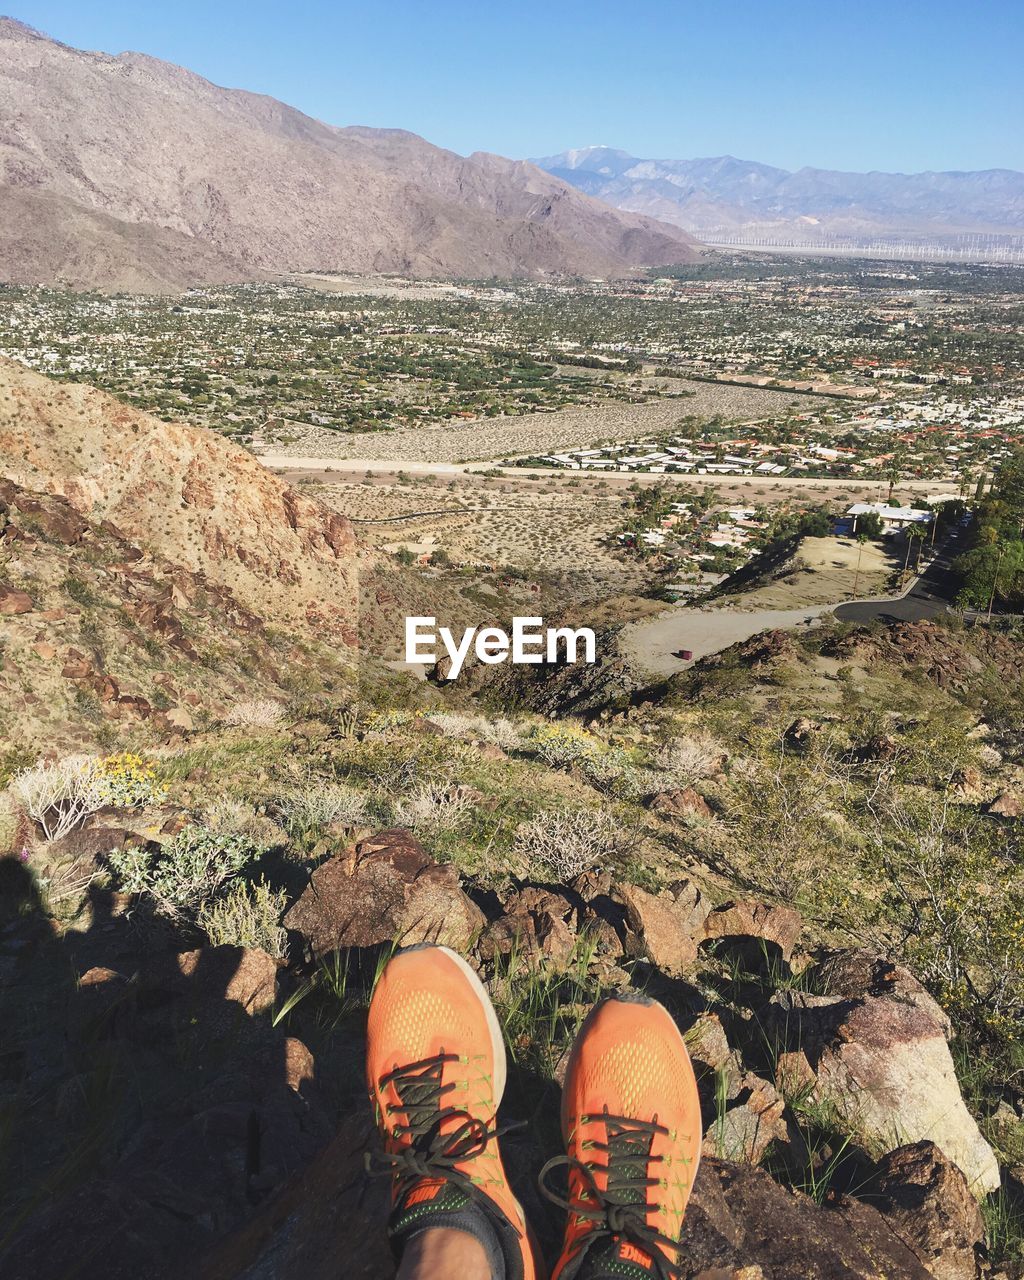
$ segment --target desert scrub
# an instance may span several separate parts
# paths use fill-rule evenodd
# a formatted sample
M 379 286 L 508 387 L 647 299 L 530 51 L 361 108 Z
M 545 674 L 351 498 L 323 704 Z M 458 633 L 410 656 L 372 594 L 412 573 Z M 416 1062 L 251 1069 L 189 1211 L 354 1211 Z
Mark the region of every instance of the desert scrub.
M 41 762 L 17 774 L 11 783 L 11 792 L 31 819 L 38 823 L 47 842 L 57 840 L 67 834 L 87 816 L 102 806 L 102 800 L 93 785 L 97 775 L 98 762 L 94 757 L 79 755 Z
M 331 781 L 311 781 L 282 794 L 276 799 L 276 806 L 290 835 L 300 838 L 319 833 L 334 824 L 355 828 L 365 823 L 369 816 L 368 799 L 354 787 Z
M 401 825 L 417 830 L 435 833 L 450 831 L 459 827 L 471 814 L 475 801 L 474 795 L 457 783 L 446 781 L 421 783 L 408 795 L 399 800 L 395 807 L 395 820 Z
M 125 892 L 151 896 L 164 914 L 176 917 L 194 917 L 198 910 L 241 872 L 258 854 L 247 838 L 239 833 L 216 833 L 203 826 L 193 824 L 183 827 L 171 840 L 156 851 L 135 847 L 113 852 L 108 857 L 108 864 L 120 888 Z
M 527 741 L 511 722 L 506 719 L 490 720 L 483 716 L 449 712 L 432 712 L 426 718 L 440 729 L 447 736 L 463 739 L 478 739 L 496 746 L 507 752 L 520 751 L 527 745 Z
M 881 790 L 873 802 L 874 821 L 865 860 L 868 871 L 885 880 L 889 890 L 871 914 L 872 923 L 897 937 L 904 957 L 956 1021 L 970 1027 L 976 1035 L 1019 1047 L 1024 1043 L 1024 874 L 1017 856 L 993 822 L 953 804 L 948 796 L 937 802 L 933 795 L 896 787 Z
M 203 902 L 196 915 L 196 923 L 205 933 L 212 945 L 230 945 L 263 950 L 278 960 L 285 958 L 287 947 L 287 931 L 279 924 L 287 903 L 285 891 L 273 890 L 266 881 L 262 879 L 253 883 L 235 879 L 221 895 Z
M 273 729 L 280 726 L 284 719 L 284 709 L 279 702 L 271 700 L 250 700 L 237 703 L 225 716 L 223 723 L 228 727 Z
M 565 882 L 618 853 L 625 853 L 636 841 L 612 815 L 603 811 L 583 810 L 562 810 L 539 815 L 531 821 L 518 825 L 513 837 L 513 854 L 530 865 L 540 864 L 552 873 L 558 882 Z
M 157 769 L 154 763 L 139 755 L 127 751 L 103 757 L 94 764 L 91 785 L 95 798 L 99 800 L 99 807 L 133 808 L 163 801 L 169 789 L 168 785 L 158 781 Z
M 528 741 L 528 745 L 549 767 L 565 767 L 593 760 L 609 751 L 606 744 L 599 738 L 579 726 L 570 723 L 566 724 L 544 724 L 537 726 Z
M 698 732 L 689 735 L 676 737 L 657 753 L 654 763 L 655 768 L 665 775 L 670 785 L 677 787 L 686 787 L 718 773 L 726 757 L 725 747 L 709 734 Z

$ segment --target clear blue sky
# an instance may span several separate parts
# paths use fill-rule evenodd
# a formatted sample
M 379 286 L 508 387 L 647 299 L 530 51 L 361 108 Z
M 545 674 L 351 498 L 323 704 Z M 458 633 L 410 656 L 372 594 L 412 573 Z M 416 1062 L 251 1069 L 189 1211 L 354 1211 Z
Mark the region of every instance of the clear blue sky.
M 480 148 L 519 158 L 602 142 L 649 158 L 728 154 L 794 168 L 806 164 L 831 168 L 903 170 L 1004 167 L 1024 169 L 1024 3 L 1020 0 L 844 0 L 616 0 L 521 0 L 517 3 L 475 0 L 293 0 L 289 3 L 194 0 L 149 4 L 144 0 L 6 0 L 12 15 L 72 45 L 115 53 L 131 48 L 182 64 L 221 84 L 266 92 L 331 123 L 404 127 L 464 154 Z

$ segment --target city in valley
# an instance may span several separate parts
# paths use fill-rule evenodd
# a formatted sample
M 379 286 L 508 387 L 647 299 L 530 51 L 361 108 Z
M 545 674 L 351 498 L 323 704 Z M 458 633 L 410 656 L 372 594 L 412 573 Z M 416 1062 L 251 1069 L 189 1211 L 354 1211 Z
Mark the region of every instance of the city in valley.
M 0 312 L 0 352 L 60 380 L 84 380 L 160 417 L 209 425 L 356 520 L 362 535 L 391 556 L 432 576 L 478 574 L 478 588 L 503 602 L 532 580 L 534 590 L 583 607 L 585 618 L 621 622 L 714 592 L 717 608 L 811 607 L 902 590 L 923 549 L 907 556 L 907 528 L 925 521 L 933 535 L 942 506 L 975 495 L 1024 438 L 1024 268 L 981 264 L 923 264 L 713 252 L 694 264 L 617 282 L 430 282 L 322 275 L 167 296 L 65 292 L 54 288 L 7 287 Z M 728 595 L 731 574 L 792 544 L 786 577 L 736 599 Z M 869 545 L 857 544 L 855 503 L 874 505 Z

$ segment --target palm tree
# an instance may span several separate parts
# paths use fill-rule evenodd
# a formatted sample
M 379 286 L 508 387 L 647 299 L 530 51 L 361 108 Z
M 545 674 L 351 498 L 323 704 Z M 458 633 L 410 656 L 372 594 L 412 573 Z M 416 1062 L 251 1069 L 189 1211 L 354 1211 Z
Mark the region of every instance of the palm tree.
M 918 548 L 915 564 L 915 570 L 919 564 L 921 547 L 925 534 L 922 526 L 914 524 L 905 530 L 906 552 L 901 581 L 904 585 L 908 570 L 911 547 L 916 541 Z
M 856 599 L 857 593 L 863 548 L 868 541 L 867 535 L 862 533 L 857 535 L 858 551 L 858 555 L 853 588 L 853 595 Z

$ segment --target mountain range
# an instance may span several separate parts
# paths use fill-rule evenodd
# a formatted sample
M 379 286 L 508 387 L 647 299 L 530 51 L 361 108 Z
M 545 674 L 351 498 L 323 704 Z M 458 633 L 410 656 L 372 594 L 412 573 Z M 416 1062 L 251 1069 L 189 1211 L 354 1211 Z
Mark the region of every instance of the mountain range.
M 1004 168 L 972 172 L 857 173 L 808 168 L 792 171 L 729 156 L 687 160 L 642 159 L 607 146 L 592 146 L 535 160 L 549 174 L 624 210 L 660 219 L 698 236 L 792 236 L 803 240 L 892 236 L 938 240 L 963 234 L 1018 235 L 1024 231 L 1024 173 Z
M 464 158 L 404 131 L 330 126 L 267 96 L 217 86 L 187 70 L 136 52 L 113 55 L 70 48 L 10 18 L 0 18 L 0 279 L 141 290 L 256 278 L 278 273 L 324 270 L 458 277 L 628 274 L 638 268 L 693 260 L 700 250 L 678 226 L 612 208 L 530 164 L 481 153 Z

